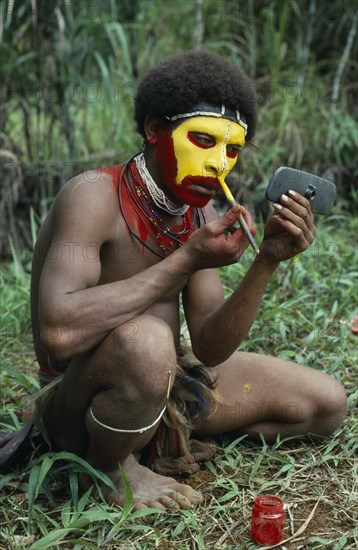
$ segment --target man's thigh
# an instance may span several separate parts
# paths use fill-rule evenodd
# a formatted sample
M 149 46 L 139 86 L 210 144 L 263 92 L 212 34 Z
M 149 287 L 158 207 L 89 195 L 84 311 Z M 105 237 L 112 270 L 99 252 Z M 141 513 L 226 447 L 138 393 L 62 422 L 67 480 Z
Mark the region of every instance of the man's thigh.
M 197 432 L 201 435 L 206 435 L 226 432 L 236 430 L 241 430 L 247 426 L 268 421 L 279 423 L 304 423 L 308 416 L 313 417 L 317 414 L 324 400 L 334 399 L 334 386 L 338 385 L 332 377 L 315 369 L 277 358 L 253 353 L 236 352 L 225 362 L 211 370 L 217 377 L 217 390 L 220 402 L 218 406 L 203 422 Z
M 108 338 L 93 351 L 83 354 L 73 359 L 66 369 L 61 381 L 54 390 L 41 414 L 50 438 L 59 449 L 65 448 L 80 455 L 84 455 L 88 444 L 88 436 L 85 421 L 86 412 L 94 396 L 100 391 L 110 387 L 110 373 L 113 366 L 113 338 Z
M 66 448 L 78 454 L 84 454 L 88 444 L 88 434 L 86 426 L 86 413 L 94 398 L 99 395 L 103 396 L 103 408 L 108 408 L 124 423 L 131 416 L 130 405 L 135 403 L 135 413 L 147 411 L 155 418 L 155 414 L 158 409 L 158 402 L 162 403 L 168 389 L 169 371 L 175 372 L 177 362 L 172 332 L 166 323 L 160 319 L 149 315 L 140 315 L 127 324 L 135 324 L 137 331 L 135 340 L 127 335 L 131 333 L 124 324 L 113 330 L 95 349 L 72 360 L 43 413 L 44 422 L 52 439 L 59 448 Z M 141 408 L 137 408 L 140 402 Z

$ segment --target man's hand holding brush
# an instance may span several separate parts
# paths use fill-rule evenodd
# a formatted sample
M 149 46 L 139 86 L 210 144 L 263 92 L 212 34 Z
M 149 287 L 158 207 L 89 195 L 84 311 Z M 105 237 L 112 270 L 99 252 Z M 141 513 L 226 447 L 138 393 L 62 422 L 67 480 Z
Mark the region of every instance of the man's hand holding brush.
M 218 218 L 211 221 L 193 233 L 183 248 L 189 252 L 195 270 L 199 269 L 219 267 L 236 263 L 249 245 L 249 241 L 239 222 L 240 218 L 244 219 L 250 233 L 254 237 L 256 233 L 251 214 L 241 205 L 235 204 L 233 207 Z

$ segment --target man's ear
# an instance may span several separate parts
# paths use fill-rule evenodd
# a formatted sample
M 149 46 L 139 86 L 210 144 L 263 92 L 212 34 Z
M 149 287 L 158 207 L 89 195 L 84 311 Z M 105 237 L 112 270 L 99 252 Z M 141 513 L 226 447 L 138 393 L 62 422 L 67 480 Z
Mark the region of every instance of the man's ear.
M 151 115 L 147 115 L 144 122 L 144 127 L 146 139 L 147 144 L 155 145 L 157 143 L 158 139 L 158 130 L 161 126 L 161 122 L 159 118 Z

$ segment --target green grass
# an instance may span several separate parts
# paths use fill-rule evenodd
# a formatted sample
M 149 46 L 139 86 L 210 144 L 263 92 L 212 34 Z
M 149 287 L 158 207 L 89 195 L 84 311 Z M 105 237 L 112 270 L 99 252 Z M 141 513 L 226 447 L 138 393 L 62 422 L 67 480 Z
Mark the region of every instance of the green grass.
M 203 549 L 212 548 L 252 550 L 256 547 L 249 538 L 250 515 L 253 499 L 259 493 L 273 493 L 282 497 L 286 505 L 286 537 L 297 534 L 285 547 L 291 549 L 355 549 L 358 545 L 354 529 L 357 513 L 356 462 L 354 458 L 357 436 L 357 423 L 355 412 L 357 393 L 357 337 L 350 330 L 350 320 L 358 313 L 357 290 L 358 259 L 356 250 L 357 220 L 337 208 L 335 215 L 319 220 L 319 230 L 314 245 L 300 257 L 282 264 L 269 285 L 260 312 L 249 337 L 240 349 L 273 354 L 325 370 L 342 381 L 349 396 L 349 415 L 334 437 L 317 442 L 279 438 L 274 445 L 251 443 L 244 436 L 233 442 L 223 441 L 215 461 L 205 463 L 200 472 L 191 476 L 188 482 L 203 492 L 206 502 L 193 510 L 167 513 L 151 510 L 132 511 L 131 490 L 127 485 L 127 501 L 123 509 L 106 505 L 98 482 L 111 483 L 104 475 L 94 471 L 82 460 L 69 453 L 48 453 L 35 459 L 22 471 L 0 476 L 0 548 L 6 550 L 62 548 L 71 549 L 100 548 L 123 549 Z M 2 348 L 0 382 L 0 395 L 2 411 L 0 429 L 16 429 L 24 423 L 18 410 L 27 408 L 27 397 L 38 389 L 29 321 L 29 275 L 16 261 L 1 267 L 2 305 Z M 237 284 L 253 257 L 249 250 L 240 264 L 222 269 L 223 282 L 228 293 Z M 79 488 L 79 474 L 85 471 L 93 476 L 93 486 L 84 494 Z

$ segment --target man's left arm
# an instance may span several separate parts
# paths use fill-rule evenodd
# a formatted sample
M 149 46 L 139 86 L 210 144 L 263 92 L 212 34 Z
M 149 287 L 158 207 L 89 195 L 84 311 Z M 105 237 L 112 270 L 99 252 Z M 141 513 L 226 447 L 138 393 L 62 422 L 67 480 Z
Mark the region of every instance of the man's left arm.
M 267 284 L 280 262 L 293 257 L 306 249 L 314 240 L 315 228 L 309 203 L 304 197 L 295 194 L 288 197 L 283 196 L 275 208 L 275 212 L 266 225 L 263 240 L 260 246 L 260 254 L 256 257 L 245 276 L 231 296 L 224 302 L 222 286 L 217 270 L 201 270 L 192 275 L 183 294 L 183 301 L 194 354 L 204 363 L 209 366 L 216 366 L 231 356 L 248 333 L 254 320 Z

